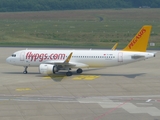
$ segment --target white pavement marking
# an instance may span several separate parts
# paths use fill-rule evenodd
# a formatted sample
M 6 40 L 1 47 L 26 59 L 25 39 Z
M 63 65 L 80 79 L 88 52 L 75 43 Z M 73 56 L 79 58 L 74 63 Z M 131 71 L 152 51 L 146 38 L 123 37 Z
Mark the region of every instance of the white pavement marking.
M 153 99 L 149 99 L 145 102 L 149 102 Z
M 135 114 L 142 113 L 147 113 L 152 116 L 160 116 L 160 110 L 158 108 L 154 107 L 138 107 L 132 103 L 127 103 L 123 106 L 120 107 L 128 112 L 133 114 L 134 112 Z M 119 105 L 123 103 L 121 102 L 113 102 L 112 100 L 105 98 L 105 100 L 102 98 L 82 98 L 77 100 L 81 103 L 97 103 L 103 108 L 114 108 Z M 150 98 L 149 101 L 151 100 Z M 146 104 L 148 105 L 147 102 Z
M 128 103 L 124 106 L 121 107 L 130 113 L 147 113 L 152 116 L 160 116 L 160 110 L 155 107 L 138 107 L 131 103 Z
M 160 116 L 160 110 L 155 107 L 138 107 L 131 103 L 126 103 L 125 105 L 120 108 L 122 108 L 128 112 L 131 113 L 147 113 L 152 116 Z M 100 105 L 104 108 L 111 108 L 115 107 L 120 104 L 122 103 L 120 102 L 109 102 L 107 103 L 100 103 Z
M 147 103 L 135 103 L 138 105 L 154 105 L 150 103 L 151 104 Z

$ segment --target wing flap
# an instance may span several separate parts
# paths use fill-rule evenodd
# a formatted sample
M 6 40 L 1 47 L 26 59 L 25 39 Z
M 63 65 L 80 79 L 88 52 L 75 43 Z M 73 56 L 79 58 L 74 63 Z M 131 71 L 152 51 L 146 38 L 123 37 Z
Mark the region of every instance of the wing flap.
M 79 68 L 90 67 L 87 65 L 82 63 L 72 62 L 66 63 L 62 61 L 49 61 L 45 63 L 47 64 L 51 64 L 64 66 L 69 67 L 74 67 L 78 68 L 81 67 Z

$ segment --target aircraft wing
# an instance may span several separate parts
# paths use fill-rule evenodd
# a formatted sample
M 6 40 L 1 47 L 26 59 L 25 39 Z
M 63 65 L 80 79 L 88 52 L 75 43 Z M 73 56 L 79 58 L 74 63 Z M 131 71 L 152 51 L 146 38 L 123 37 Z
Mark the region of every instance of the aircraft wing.
M 69 63 L 69 62 L 71 58 L 73 53 L 71 52 L 65 61 L 48 61 L 44 63 L 49 64 L 63 65 L 71 65 L 71 63 Z M 73 63 L 73 65 L 74 65 L 74 64 Z
M 53 64 L 57 66 L 61 66 L 61 68 L 69 68 L 78 67 L 76 68 L 81 67 L 88 67 L 88 65 L 81 63 L 74 62 L 70 62 L 70 60 L 72 57 L 72 53 L 73 55 L 72 51 L 67 58 L 66 60 L 62 61 L 48 61 L 44 63 L 49 64 Z

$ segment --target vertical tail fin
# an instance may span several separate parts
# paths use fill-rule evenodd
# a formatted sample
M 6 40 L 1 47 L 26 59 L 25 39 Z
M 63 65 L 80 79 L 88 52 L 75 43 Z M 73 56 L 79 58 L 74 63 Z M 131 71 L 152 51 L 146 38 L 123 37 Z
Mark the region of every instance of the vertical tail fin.
M 148 25 L 144 25 L 146 26 L 143 26 L 140 30 L 130 42 L 123 50 L 124 51 L 133 51 L 146 52 L 147 47 L 149 39 L 152 26 Z

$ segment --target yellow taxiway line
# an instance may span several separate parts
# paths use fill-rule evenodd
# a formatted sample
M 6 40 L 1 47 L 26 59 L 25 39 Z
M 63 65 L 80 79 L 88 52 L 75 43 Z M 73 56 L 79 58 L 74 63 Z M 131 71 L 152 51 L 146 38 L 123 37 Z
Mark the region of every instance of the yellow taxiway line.
M 93 80 L 99 77 L 100 76 L 92 75 L 80 75 L 75 77 L 74 76 L 73 80 Z
M 28 88 L 17 88 L 16 91 L 30 91 L 32 89 Z

